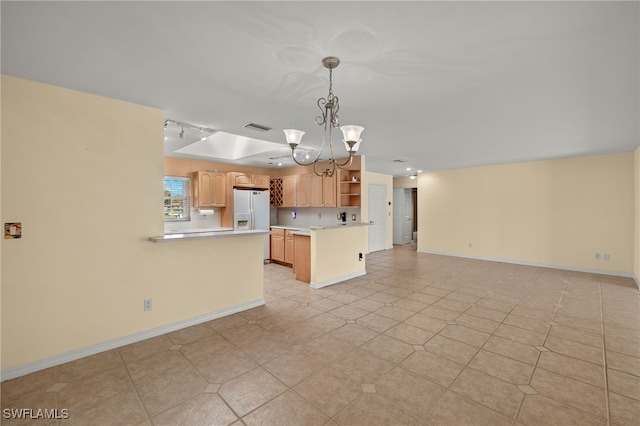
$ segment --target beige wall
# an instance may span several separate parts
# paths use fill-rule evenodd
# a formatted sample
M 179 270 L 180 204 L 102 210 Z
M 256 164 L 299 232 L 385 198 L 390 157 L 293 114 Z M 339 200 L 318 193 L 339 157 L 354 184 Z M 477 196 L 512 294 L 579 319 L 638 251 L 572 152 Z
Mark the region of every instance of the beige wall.
M 2 222 L 20 221 L 23 225 L 23 239 L 2 241 L 2 370 L 13 368 L 123 337 L 226 309 L 262 298 L 262 235 L 226 239 L 156 244 L 147 241 L 147 237 L 163 235 L 162 203 L 163 195 L 163 112 L 155 109 L 6 76 L 2 76 L 2 211 Z M 142 301 L 153 297 L 153 311 L 144 312 Z M 242 259 L 234 254 L 241 251 L 247 253 Z
M 636 282 L 640 288 L 640 148 L 637 148 L 634 154 L 635 188 L 635 244 L 634 267 L 634 271 Z
M 418 180 L 406 177 L 404 178 L 394 178 L 393 181 L 393 188 L 417 188 L 418 184 Z
M 362 179 L 361 198 L 362 206 L 361 204 L 362 222 L 369 222 L 369 185 L 374 184 L 385 185 L 387 189 L 387 198 L 388 202 L 393 202 L 393 176 L 389 175 L 370 172 L 364 172 Z M 393 248 L 393 216 L 392 205 L 387 204 L 387 219 L 386 223 L 387 237 L 387 248 Z
M 354 276 L 365 271 L 365 258 L 361 262 L 358 258 L 358 253 L 366 254 L 366 239 L 368 227 L 364 226 L 356 226 L 354 227 L 344 227 L 311 231 L 311 284 L 320 284 L 328 281 L 332 281 L 342 277 Z
M 419 175 L 418 210 L 420 227 L 417 250 L 546 265 L 554 265 L 581 270 L 605 271 L 630 275 L 634 267 L 634 157 L 632 153 L 572 158 L 423 173 Z M 611 254 L 611 261 L 594 260 L 594 252 Z

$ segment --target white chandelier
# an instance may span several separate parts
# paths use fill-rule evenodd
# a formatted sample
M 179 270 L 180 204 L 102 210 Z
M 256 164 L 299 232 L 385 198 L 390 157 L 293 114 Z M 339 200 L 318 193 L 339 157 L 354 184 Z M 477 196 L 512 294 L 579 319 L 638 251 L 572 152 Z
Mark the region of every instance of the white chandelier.
M 315 174 L 319 176 L 332 177 L 336 171 L 336 167 L 341 169 L 349 167 L 352 163 L 353 157 L 357 152 L 362 140 L 360 136 L 364 128 L 356 125 L 345 125 L 340 128 L 343 134 L 343 141 L 349 157 L 342 163 L 337 162 L 333 151 L 332 134 L 332 129 L 339 127 L 339 116 L 338 118 L 339 102 L 338 97 L 333 94 L 332 89 L 332 70 L 338 66 L 341 61 L 336 57 L 329 57 L 323 58 L 322 63 L 325 68 L 329 69 L 329 95 L 325 98 L 319 98 L 317 104 L 322 113 L 315 120 L 316 124 L 324 126 L 324 130 L 322 144 L 318 153 L 314 160 L 308 163 L 303 163 L 296 158 L 296 149 L 300 143 L 305 132 L 300 130 L 290 129 L 283 130 L 285 134 L 286 140 L 292 150 L 292 158 L 297 164 L 305 166 L 313 164 Z M 329 148 L 331 157 L 329 161 L 329 167 L 318 170 L 318 164 L 322 161 L 321 156 L 328 138 L 329 144 Z

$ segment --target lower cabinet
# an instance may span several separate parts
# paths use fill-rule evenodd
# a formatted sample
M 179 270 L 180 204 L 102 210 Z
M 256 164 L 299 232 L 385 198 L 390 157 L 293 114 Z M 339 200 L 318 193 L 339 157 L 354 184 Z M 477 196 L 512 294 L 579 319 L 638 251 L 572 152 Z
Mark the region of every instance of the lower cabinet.
M 288 265 L 293 265 L 294 261 L 294 237 L 292 231 L 278 228 L 271 228 L 271 239 L 270 243 L 271 249 L 271 261 Z
M 285 244 L 284 229 L 273 229 L 272 227 L 271 232 L 270 243 L 271 261 L 279 262 L 280 263 L 284 263 L 285 259 Z

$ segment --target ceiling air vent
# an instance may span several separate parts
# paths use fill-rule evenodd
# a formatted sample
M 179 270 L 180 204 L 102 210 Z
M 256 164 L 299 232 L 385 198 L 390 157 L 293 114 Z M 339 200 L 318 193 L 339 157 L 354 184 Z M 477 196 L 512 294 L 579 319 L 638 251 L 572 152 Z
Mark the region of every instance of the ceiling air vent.
M 249 123 L 243 126 L 243 127 L 254 130 L 262 132 L 265 132 L 270 130 L 273 128 L 263 125 L 262 125 L 255 123 Z
M 399 163 L 406 163 L 409 161 L 407 160 L 399 159 L 396 159 L 392 160 L 392 162 Z

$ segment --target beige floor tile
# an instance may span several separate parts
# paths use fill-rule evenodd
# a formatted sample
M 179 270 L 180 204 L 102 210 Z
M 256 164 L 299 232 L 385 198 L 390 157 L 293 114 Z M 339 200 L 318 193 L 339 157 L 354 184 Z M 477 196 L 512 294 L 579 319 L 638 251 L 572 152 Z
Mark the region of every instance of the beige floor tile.
M 636 376 L 608 368 L 607 370 L 608 380 L 608 387 L 611 392 L 621 395 L 640 400 L 640 378 Z
M 420 314 L 417 314 L 410 317 L 404 321 L 404 323 L 410 325 L 418 327 L 426 330 L 433 333 L 437 333 L 447 326 L 447 321 Z
M 544 346 L 554 352 L 558 353 L 589 362 L 600 365 L 604 365 L 604 352 L 602 349 L 563 339 L 551 336 L 545 342 Z
M 158 426 L 189 425 L 229 425 L 235 421 L 237 417 L 222 400 L 217 394 L 209 394 L 205 393 L 196 396 L 196 397 L 165 411 L 153 418 L 153 424 Z
M 473 346 L 462 343 L 442 336 L 436 335 L 424 345 L 425 349 L 430 352 L 461 364 L 466 365 L 471 360 L 478 350 L 478 348 Z
M 411 345 L 385 335 L 379 335 L 361 346 L 361 348 L 366 350 L 381 358 L 395 364 L 399 363 L 415 351 Z
M 467 311 L 456 318 L 455 322 L 460 325 L 477 330 L 483 332 L 488 333 L 492 333 L 500 324 L 499 322 L 483 318 L 473 316 L 468 314 Z
M 398 324 L 398 321 L 372 313 L 371 313 L 356 320 L 357 324 L 361 325 L 377 332 L 381 333 L 385 331 Z
M 463 397 L 451 391 L 447 391 L 436 405 L 429 415 L 427 419 L 430 425 L 437 426 L 509 426 L 513 423 L 511 419 L 503 415 L 480 404 Z
M 328 334 L 346 341 L 354 345 L 359 346 L 365 343 L 378 335 L 379 333 L 370 329 L 357 324 L 347 324 L 343 326 L 336 329 Z
M 356 320 L 365 316 L 370 312 L 349 305 L 345 305 L 337 308 L 333 310 L 329 311 L 330 314 L 343 319 L 348 320 Z
M 559 325 L 555 325 L 551 327 L 549 335 L 552 336 L 561 338 L 600 348 L 604 348 L 604 343 L 603 336 L 600 334 L 589 332 L 574 328 Z
M 326 424 L 330 419 L 294 392 L 289 391 L 277 397 L 246 416 L 242 420 L 247 426 L 258 425 L 269 425 L 296 426 L 300 425 L 311 426 L 320 426 Z
M 554 310 L 539 310 L 526 307 L 522 306 L 515 306 L 511 312 L 512 315 L 517 315 L 519 316 L 537 320 L 544 322 L 552 321 L 554 317 Z
M 376 386 L 377 392 L 395 403 L 402 408 L 423 419 L 426 419 L 429 413 L 446 389 L 435 384 L 400 367 L 396 367 L 379 380 Z
M 476 306 L 487 308 L 494 310 L 501 311 L 506 313 L 510 312 L 513 308 L 514 304 L 512 303 L 496 300 L 492 298 L 486 297 L 481 299 L 476 302 Z
M 202 324 L 189 327 L 169 333 L 166 336 L 171 340 L 173 344 L 178 344 L 183 345 L 215 334 L 214 330 L 205 324 Z
M 393 306 L 409 311 L 416 313 L 424 309 L 429 306 L 429 304 L 410 299 L 407 297 L 397 301 L 393 303 Z
M 86 406 L 81 409 L 69 409 L 69 420 L 64 421 L 60 420 L 60 424 L 87 425 L 111 425 L 138 424 L 148 420 L 148 418 L 133 389 L 129 389 L 106 398 L 102 399 L 93 404 Z
M 46 369 L 20 377 L 2 382 L 1 387 L 1 398 L 2 408 L 9 406 L 15 401 L 22 400 L 43 393 L 52 386 L 57 383 L 56 374 L 56 367 Z M 55 401 L 55 395 L 53 397 Z M 29 408 L 27 405 L 25 408 Z
M 550 326 L 547 322 L 518 315 L 511 313 L 503 320 L 503 324 L 508 324 L 519 328 L 536 332 L 545 335 L 548 333 Z
M 383 425 L 396 425 L 417 426 L 421 424 L 421 420 L 408 412 L 400 408 L 387 399 L 380 395 L 376 394 L 363 394 L 363 395 L 337 415 L 334 420 L 339 426 L 360 426 Z
M 362 298 L 361 297 L 345 292 L 341 292 L 335 294 L 328 297 L 328 299 L 339 302 L 343 304 L 349 304 L 358 300 Z
M 289 386 L 293 386 L 305 378 L 313 374 L 322 369 L 324 365 L 321 360 L 304 350 L 292 350 L 264 364 L 263 367 L 285 384 Z
M 508 314 L 502 311 L 475 305 L 468 309 L 465 313 L 465 315 L 469 315 L 477 318 L 481 318 L 493 321 L 500 323 Z
M 447 325 L 439 334 L 439 335 L 467 344 L 478 347 L 482 346 L 490 336 L 489 334 L 463 326 L 457 325 Z
M 89 377 L 99 372 L 102 372 L 112 368 L 120 368 L 124 365 L 117 350 L 111 350 L 79 359 L 56 367 L 57 379 L 58 382 L 64 382 L 68 383 Z
M 620 395 L 614 393 L 610 393 L 609 396 L 611 419 L 612 422 L 620 425 L 636 425 L 640 423 L 640 400 L 630 398 Z
M 350 304 L 350 305 L 355 307 L 369 312 L 373 312 L 385 306 L 385 304 L 374 300 L 366 299 L 360 299 Z
M 85 408 L 98 403 L 102 400 L 108 399 L 120 393 L 126 392 L 132 389 L 132 385 L 125 368 L 114 368 L 85 378 L 68 384 L 57 393 L 58 399 L 62 407 L 75 410 Z
M 604 419 L 607 419 L 606 408 L 606 398 L 604 389 L 594 386 L 566 377 L 539 368 L 535 371 L 531 381 L 531 385 L 538 393 L 554 400 L 577 408 Z
M 487 351 L 481 350 L 475 356 L 468 365 L 470 367 L 481 372 L 514 384 L 528 384 L 534 369 L 531 365 L 521 362 Z
M 408 325 L 404 323 L 400 323 L 385 332 L 384 334 L 402 341 L 411 345 L 422 345 L 435 335 L 435 334 L 414 326 Z
M 410 311 L 394 306 L 385 306 L 374 312 L 378 315 L 386 317 L 400 322 L 405 320 L 414 314 L 414 312 Z
M 634 341 L 616 337 L 610 336 L 605 336 L 606 346 L 607 350 L 616 352 L 628 355 L 635 357 L 640 358 L 640 343 Z
M 469 309 L 472 306 L 468 303 L 467 303 L 452 299 L 448 296 L 444 297 L 437 302 L 432 305 L 433 306 L 443 308 L 462 313 Z
M 488 340 L 483 347 L 483 349 L 491 352 L 505 356 L 512 359 L 532 365 L 536 364 L 538 360 L 540 352 L 535 347 L 512 340 L 493 335 Z
M 302 381 L 294 387 L 294 390 L 326 415 L 332 417 L 343 409 L 361 394 L 362 386 L 354 382 L 345 375 L 330 367 L 326 367 L 315 374 Z
M 356 346 L 349 342 L 334 336 L 326 334 L 306 344 L 301 348 L 303 352 L 316 359 L 318 363 L 329 363 L 344 356 L 349 352 L 353 350 Z
M 213 356 L 218 355 L 234 348 L 232 344 L 220 335 L 214 335 L 182 346 L 180 351 L 186 359 L 193 363 L 197 363 Z M 142 362 L 143 368 L 147 368 Z M 140 364 L 136 364 L 137 367 Z
M 314 328 L 312 332 L 306 329 L 303 330 L 297 325 L 292 327 L 293 331 L 284 333 L 271 333 L 267 335 L 259 337 L 249 343 L 245 344 L 241 349 L 245 354 L 259 364 L 263 364 L 290 350 L 293 344 L 301 341 L 305 342 L 313 338 L 309 336 L 309 332 L 315 337 L 323 333 Z M 308 338 L 303 339 L 299 336 L 303 331 L 307 332 L 305 334 Z M 229 350 L 233 351 L 235 348 Z
M 433 382 L 447 388 L 453 382 L 463 369 L 464 365 L 457 363 L 445 358 L 426 351 L 416 351 L 404 360 L 400 365 L 402 367 Z
M 553 352 L 542 352 L 538 363 L 537 367 L 602 388 L 605 388 L 605 370 L 603 366 L 584 361 Z
M 406 298 L 412 300 L 422 303 L 426 305 L 430 305 L 438 301 L 441 297 L 436 296 L 419 292 L 417 292 L 407 296 Z
M 221 331 L 220 334 L 231 343 L 237 346 L 242 346 L 249 343 L 258 338 L 264 336 L 268 336 L 269 332 L 263 328 L 255 324 L 248 324 L 238 327 Z
M 449 389 L 485 406 L 499 412 L 508 417 L 513 418 L 517 412 L 524 395 L 515 385 L 503 381 L 467 367 L 458 377 Z
M 310 306 L 321 311 L 327 312 L 337 308 L 343 305 L 342 303 L 327 298 L 323 298 L 323 299 L 316 301 L 310 303 L 309 306 Z
M 234 348 L 230 350 L 195 363 L 194 365 L 208 383 L 223 383 L 236 377 L 258 366 L 256 362 L 240 350 Z
M 553 322 L 568 327 L 580 329 L 585 331 L 594 333 L 599 334 L 603 334 L 603 326 L 601 321 L 590 320 L 586 319 L 578 318 L 569 316 L 562 313 L 557 313 L 553 319 Z
M 238 415 L 243 416 L 279 395 L 287 390 L 286 386 L 262 368 L 258 367 L 222 385 L 218 393 L 226 402 Z
M 395 295 L 394 295 L 387 293 L 381 292 L 379 292 L 366 297 L 368 298 L 366 299 L 372 300 L 386 304 L 391 304 L 401 299 L 403 297 Z
M 640 358 L 634 357 L 616 352 L 610 351 L 606 351 L 607 367 L 623 372 L 631 374 L 636 376 L 640 376 Z
M 349 377 L 358 383 L 363 384 L 375 383 L 379 379 L 385 374 L 393 368 L 394 364 L 363 349 L 358 348 L 348 354 L 344 357 L 332 363 L 331 366 Z
M 455 320 L 459 315 L 460 317 L 461 312 L 452 310 L 438 306 L 434 304 L 426 308 L 419 313 L 421 314 L 433 317 L 444 321 L 451 320 Z
M 148 412 L 151 416 L 155 416 L 167 408 L 183 402 L 203 392 L 206 388 L 207 384 L 195 368 L 190 366 L 187 368 L 174 369 L 158 377 L 153 380 L 136 386 L 141 399 Z
M 134 362 L 167 350 L 173 345 L 170 339 L 165 335 L 158 336 L 118 348 L 118 350 L 124 362 L 127 363 Z
M 561 425 L 592 426 L 603 426 L 607 425 L 607 421 L 575 408 L 560 403 L 540 395 L 527 395 L 524 400 L 517 419 L 527 425 L 540 426 L 557 426 Z
M 533 346 L 543 345 L 545 341 L 546 335 L 506 324 L 502 324 L 495 330 L 494 335 L 513 340 L 522 343 Z

